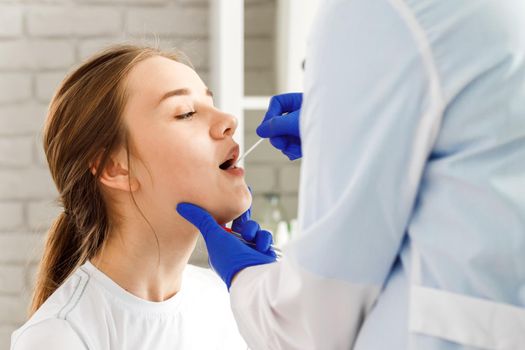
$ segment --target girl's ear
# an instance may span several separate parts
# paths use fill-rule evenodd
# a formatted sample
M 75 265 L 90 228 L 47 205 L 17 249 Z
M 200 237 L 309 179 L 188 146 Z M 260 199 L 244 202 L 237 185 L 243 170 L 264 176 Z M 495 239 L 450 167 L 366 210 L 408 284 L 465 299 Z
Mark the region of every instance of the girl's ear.
M 127 155 L 125 150 L 122 148 L 113 153 L 112 153 L 105 166 L 101 171 L 101 174 L 99 180 L 102 184 L 109 188 L 129 192 L 129 191 L 134 192 L 139 189 L 139 181 L 135 178 L 130 178 L 129 173 L 129 168 L 127 160 Z M 92 174 L 96 174 L 100 163 L 100 156 L 92 164 L 90 167 Z

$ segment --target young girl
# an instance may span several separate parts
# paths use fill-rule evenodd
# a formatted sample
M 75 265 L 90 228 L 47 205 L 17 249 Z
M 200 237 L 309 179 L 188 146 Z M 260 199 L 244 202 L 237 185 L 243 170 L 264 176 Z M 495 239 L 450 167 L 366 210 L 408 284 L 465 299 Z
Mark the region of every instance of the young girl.
M 212 95 L 195 71 L 179 61 L 176 56 L 155 49 L 130 46 L 119 46 L 110 48 L 90 59 L 65 79 L 52 100 L 44 132 L 44 150 L 64 209 L 49 231 L 35 289 L 29 321 L 12 335 L 12 349 L 246 349 L 230 310 L 228 293 L 223 283 L 211 271 L 186 264 L 198 239 L 198 231 L 175 211 L 178 202 L 192 202 L 204 208 L 220 223 L 231 221 L 249 208 L 251 199 L 240 168 L 223 169 L 238 157 L 238 147 L 232 138 L 237 126 L 236 118 L 214 108 Z

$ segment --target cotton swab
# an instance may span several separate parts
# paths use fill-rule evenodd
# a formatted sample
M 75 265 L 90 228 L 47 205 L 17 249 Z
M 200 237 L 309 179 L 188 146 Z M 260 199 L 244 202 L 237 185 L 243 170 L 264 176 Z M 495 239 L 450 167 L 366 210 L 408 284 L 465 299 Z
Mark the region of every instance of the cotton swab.
M 266 139 L 262 138 L 259 140 L 252 146 L 242 155 L 239 157 L 235 163 L 235 165 L 236 165 L 244 158 L 250 153 L 260 144 Z

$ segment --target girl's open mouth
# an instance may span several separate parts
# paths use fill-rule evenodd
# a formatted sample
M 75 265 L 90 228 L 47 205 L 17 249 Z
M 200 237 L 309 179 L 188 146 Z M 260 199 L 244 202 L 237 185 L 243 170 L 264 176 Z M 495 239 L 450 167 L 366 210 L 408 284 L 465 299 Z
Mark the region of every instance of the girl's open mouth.
M 229 171 L 233 169 L 237 169 L 236 162 L 238 158 L 239 154 L 239 146 L 235 144 L 236 145 L 232 147 L 228 153 L 225 158 L 226 158 L 218 167 L 222 170 Z
M 219 167 L 219 168 L 223 170 L 227 170 L 231 168 L 235 168 L 235 159 L 233 158 L 231 158 L 222 163 Z
M 239 149 L 238 145 L 235 145 L 230 151 L 226 157 L 226 160 L 222 162 L 219 166 L 220 169 L 226 173 L 230 175 L 236 176 L 240 176 L 240 177 L 244 176 L 244 169 L 236 165 L 237 160 L 239 155 Z
M 235 158 L 226 161 L 219 166 L 220 169 L 227 173 L 231 175 L 237 176 L 241 176 L 241 178 L 244 174 L 244 169 L 235 165 Z

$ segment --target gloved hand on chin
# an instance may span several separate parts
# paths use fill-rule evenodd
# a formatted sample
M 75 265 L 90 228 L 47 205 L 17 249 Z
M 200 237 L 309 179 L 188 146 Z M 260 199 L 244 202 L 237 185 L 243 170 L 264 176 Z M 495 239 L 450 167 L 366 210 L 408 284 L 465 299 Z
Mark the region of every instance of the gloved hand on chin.
M 247 267 L 271 263 L 276 261 L 276 255 L 271 247 L 272 241 L 272 236 L 270 232 L 261 229 L 258 223 L 250 219 L 251 208 L 233 221 L 232 230 L 241 234 L 244 240 L 255 243 L 255 247 L 252 247 L 243 242 L 220 226 L 211 215 L 205 210 L 195 205 L 188 203 L 182 203 L 177 205 L 177 212 L 199 229 L 205 241 L 208 252 L 210 265 L 213 269 L 223 280 L 226 284 L 229 290 L 233 279 L 237 273 Z

